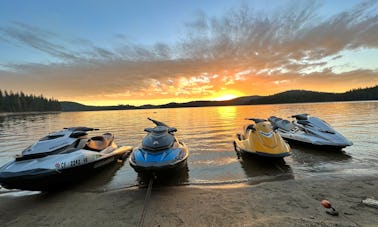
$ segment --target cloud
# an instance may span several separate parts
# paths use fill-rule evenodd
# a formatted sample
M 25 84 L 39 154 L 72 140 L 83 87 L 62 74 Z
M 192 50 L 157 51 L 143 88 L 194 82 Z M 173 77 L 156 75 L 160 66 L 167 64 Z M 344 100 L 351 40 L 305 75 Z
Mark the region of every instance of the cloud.
M 37 27 L 31 26 L 23 23 L 17 22 L 13 22 L 12 26 L 0 28 L 0 32 L 4 40 L 4 38 L 12 42 L 19 43 L 25 45 L 43 52 L 48 54 L 54 57 L 60 58 L 66 60 L 73 60 L 77 59 L 76 55 L 65 47 L 57 43 L 54 43 L 53 39 L 59 38 L 56 34 L 43 30 Z
M 343 50 L 357 50 L 363 48 L 378 48 L 378 13 L 376 1 L 369 1 L 356 5 L 353 9 L 322 19 L 318 13 L 319 7 L 317 3 L 308 2 L 299 4 L 293 2 L 287 9 L 278 9 L 275 14 L 265 15 L 245 6 L 228 11 L 221 17 L 210 17 L 201 11 L 192 21 L 185 24 L 186 33 L 180 42 L 170 45 L 158 42 L 150 47 L 131 43 L 127 37 L 121 34 L 114 34 L 118 44 L 112 48 L 99 47 L 85 39 L 69 39 L 54 33 L 29 25 L 15 22 L 6 27 L 0 27 L 0 41 L 21 45 L 40 51 L 57 59 L 57 63 L 41 64 L 30 63 L 16 64 L 5 63 L 0 74 L 0 82 L 4 88 L 41 93 L 63 100 L 79 100 L 122 99 L 126 101 L 133 99 L 147 99 L 180 97 L 193 98 L 209 97 L 221 90 L 228 89 L 238 90 L 247 95 L 254 94 L 265 94 L 288 89 L 305 88 L 315 90 L 334 89 L 338 91 L 361 86 L 378 84 L 377 70 L 356 69 L 340 74 L 334 73 L 328 63 L 341 57 Z

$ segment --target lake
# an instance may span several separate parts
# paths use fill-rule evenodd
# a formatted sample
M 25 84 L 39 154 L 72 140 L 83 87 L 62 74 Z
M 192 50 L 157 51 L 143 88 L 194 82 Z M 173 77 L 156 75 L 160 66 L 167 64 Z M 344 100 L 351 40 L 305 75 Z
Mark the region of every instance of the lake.
M 148 117 L 162 121 L 178 129 L 176 136 L 188 145 L 190 153 L 188 161 L 188 170 L 183 173 L 178 183 L 198 185 L 227 184 L 246 182 L 251 183 L 291 178 L 303 178 L 316 175 L 328 174 L 348 174 L 355 175 L 374 174 L 378 173 L 378 102 L 345 102 L 267 105 L 212 107 L 138 110 L 79 112 L 69 112 L 37 114 L 21 114 L 0 116 L 0 166 L 11 160 L 25 148 L 50 132 L 73 126 L 84 126 L 100 128 L 96 133 L 112 132 L 115 136 L 115 142 L 120 145 L 138 146 L 145 134 L 143 128 L 154 126 L 147 118 Z M 247 117 L 266 118 L 273 115 L 284 118 L 298 113 L 307 113 L 317 116 L 326 121 L 349 140 L 353 141 L 354 145 L 346 148 L 339 152 L 317 150 L 306 147 L 292 146 L 292 155 L 285 158 L 284 162 L 272 164 L 260 162 L 252 159 L 238 159 L 232 144 L 234 135 L 239 132 L 244 124 L 249 122 L 243 119 Z M 138 184 L 138 176 L 127 161 L 104 171 L 85 184 L 87 188 L 99 188 L 114 189 L 132 186 Z

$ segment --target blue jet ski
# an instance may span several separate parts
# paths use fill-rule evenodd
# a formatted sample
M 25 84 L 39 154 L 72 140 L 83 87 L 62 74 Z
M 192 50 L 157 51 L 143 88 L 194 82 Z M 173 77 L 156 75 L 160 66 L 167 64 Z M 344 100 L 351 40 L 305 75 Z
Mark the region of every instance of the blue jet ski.
M 148 118 L 151 121 L 157 126 L 153 128 L 146 128 L 144 129 L 148 134 L 143 138 L 141 146 L 134 149 L 129 158 L 129 162 L 136 172 L 141 173 L 155 173 L 168 171 L 174 169 L 187 167 L 187 160 L 189 153 L 187 146 L 173 135 L 177 130 L 175 127 L 170 127 L 164 123 Z

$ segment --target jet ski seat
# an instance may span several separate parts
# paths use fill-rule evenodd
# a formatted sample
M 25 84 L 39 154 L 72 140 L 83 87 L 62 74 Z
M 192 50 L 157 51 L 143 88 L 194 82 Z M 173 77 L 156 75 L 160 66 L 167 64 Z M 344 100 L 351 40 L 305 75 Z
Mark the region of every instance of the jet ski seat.
M 294 126 L 290 121 L 282 119 L 277 121 L 274 124 L 278 127 L 285 130 L 285 131 L 289 131 L 295 128 L 295 124 Z
M 274 116 L 272 116 L 268 118 L 269 121 L 274 124 L 278 121 L 282 120 L 284 119 Z
M 114 136 L 110 133 L 106 133 L 101 136 L 96 136 L 89 139 L 86 144 L 84 148 L 84 149 L 88 149 L 94 151 L 100 151 L 104 149 L 109 146 L 114 139 Z

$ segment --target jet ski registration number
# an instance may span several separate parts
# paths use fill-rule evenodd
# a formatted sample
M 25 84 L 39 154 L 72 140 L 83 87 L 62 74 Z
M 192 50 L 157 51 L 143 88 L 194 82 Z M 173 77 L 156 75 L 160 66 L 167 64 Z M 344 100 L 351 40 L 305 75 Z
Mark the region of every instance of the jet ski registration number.
M 58 169 L 62 169 L 70 167 L 74 167 L 82 165 L 87 163 L 88 162 L 87 157 L 82 158 L 84 159 L 77 159 L 66 162 L 57 162 L 55 165 L 56 168 Z

